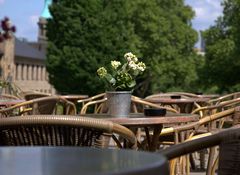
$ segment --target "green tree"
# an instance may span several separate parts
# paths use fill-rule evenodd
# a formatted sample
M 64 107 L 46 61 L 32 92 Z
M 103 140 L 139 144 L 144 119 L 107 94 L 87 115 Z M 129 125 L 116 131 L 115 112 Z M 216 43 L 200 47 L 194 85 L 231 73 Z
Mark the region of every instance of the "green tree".
M 47 60 L 47 69 L 50 75 L 49 78 L 50 81 L 58 91 L 66 93 L 82 93 L 92 95 L 105 90 L 104 86 L 96 74 L 96 71 L 99 66 L 108 64 L 110 60 L 123 57 L 124 53 L 130 50 L 136 53 L 135 44 L 136 37 L 133 30 L 133 26 L 128 20 L 129 9 L 127 0 L 89 0 L 85 1 L 79 0 L 62 0 L 53 4 L 50 10 L 53 17 L 48 21 L 47 34 L 49 40 Z
M 58 91 L 69 93 L 88 93 L 89 95 L 104 91 L 105 87 L 95 74 L 98 67 L 107 65 L 110 60 L 123 57 L 124 53 L 130 51 L 137 55 L 141 60 L 147 64 L 147 72 L 137 80 L 138 84 L 136 94 L 141 96 L 154 92 L 176 90 L 192 90 L 197 81 L 196 64 L 198 60 L 193 50 L 194 44 L 197 40 L 197 33 L 192 29 L 190 20 L 194 17 L 194 13 L 190 7 L 185 5 L 183 0 L 136 0 L 132 1 L 128 0 L 90 0 L 86 1 L 78 0 L 61 0 L 53 5 L 50 10 L 53 17 L 48 23 L 48 35 L 49 43 L 47 63 L 47 69 L 50 74 L 50 81 Z
M 135 32 L 139 38 L 140 44 L 139 50 L 141 51 L 141 55 L 148 67 L 148 71 L 141 80 L 145 80 L 138 85 L 141 92 L 151 93 L 163 91 L 180 90 L 184 90 L 188 91 L 193 89 L 197 79 L 196 67 L 197 57 L 193 51 L 193 47 L 197 40 L 197 33 L 191 28 L 191 21 L 194 16 L 194 13 L 190 7 L 185 5 L 183 0 L 139 0 L 134 0 L 132 5 L 135 9 L 132 16 L 132 21 L 135 27 Z
M 206 88 L 216 87 L 214 89 L 219 93 L 235 91 L 240 91 L 240 81 L 239 77 L 240 71 L 240 60 L 239 56 L 240 52 L 240 36 L 239 32 L 240 24 L 240 0 L 227 0 L 222 4 L 224 8 L 223 12 L 223 16 L 218 18 L 213 26 L 204 32 L 204 36 L 206 43 L 206 59 L 204 68 L 203 68 L 201 76 L 205 81 Z

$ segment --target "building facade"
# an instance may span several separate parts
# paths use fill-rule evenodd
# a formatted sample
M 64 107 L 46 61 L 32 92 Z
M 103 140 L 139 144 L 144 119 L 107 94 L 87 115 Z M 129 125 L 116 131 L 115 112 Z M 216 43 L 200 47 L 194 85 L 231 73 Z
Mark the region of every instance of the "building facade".
M 5 42 L 1 44 L 2 56 L 0 62 L 1 69 L 0 71 L 1 79 L 9 81 L 14 83 L 20 88 L 24 91 L 37 91 L 46 93 L 55 94 L 55 90 L 52 85 L 48 82 L 48 74 L 46 70 L 45 62 L 46 58 L 46 54 L 43 50 L 39 50 L 35 48 L 26 41 L 21 41 L 16 38 L 11 38 L 10 40 L 6 40 Z
M 46 14 L 49 14 L 48 7 L 49 3 L 51 3 L 51 0 L 49 1 L 45 1 L 45 6 L 42 14 L 39 19 L 38 28 L 39 26 L 38 41 L 36 42 L 30 42 L 13 37 L 11 39 L 7 40 L 0 44 L 0 76 L 2 80 L 6 80 L 14 83 L 20 88 L 24 91 L 37 91 L 46 93 L 55 94 L 56 92 L 52 85 L 48 81 L 48 75 L 45 64 L 46 58 L 46 48 L 47 44 L 46 31 L 46 26 L 47 18 Z

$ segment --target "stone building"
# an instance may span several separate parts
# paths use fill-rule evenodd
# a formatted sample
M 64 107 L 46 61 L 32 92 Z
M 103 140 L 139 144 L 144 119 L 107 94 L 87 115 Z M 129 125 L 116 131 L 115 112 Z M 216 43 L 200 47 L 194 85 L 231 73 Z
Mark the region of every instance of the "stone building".
M 14 37 L 1 43 L 0 44 L 0 73 L 1 79 L 10 81 L 16 84 L 20 88 L 24 91 L 37 91 L 46 93 L 55 94 L 55 90 L 52 85 L 49 84 L 48 79 L 48 74 L 46 70 L 45 62 L 46 58 L 46 47 L 47 41 L 45 28 L 47 15 L 49 15 L 48 8 L 49 2 L 51 3 L 51 0 L 50 1 L 45 1 L 45 6 L 42 14 L 40 18 L 38 23 L 39 27 L 38 42 L 28 42 Z

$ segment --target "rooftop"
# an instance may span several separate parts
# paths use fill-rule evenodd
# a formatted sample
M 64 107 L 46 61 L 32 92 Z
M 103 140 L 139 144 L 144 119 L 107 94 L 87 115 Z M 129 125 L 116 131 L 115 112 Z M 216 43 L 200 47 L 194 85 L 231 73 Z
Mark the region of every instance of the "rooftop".
M 36 59 L 45 60 L 46 56 L 45 57 L 45 52 L 41 50 L 39 50 L 28 44 L 28 42 L 24 41 L 20 41 L 20 40 L 16 38 L 15 41 L 15 56 L 30 58 Z

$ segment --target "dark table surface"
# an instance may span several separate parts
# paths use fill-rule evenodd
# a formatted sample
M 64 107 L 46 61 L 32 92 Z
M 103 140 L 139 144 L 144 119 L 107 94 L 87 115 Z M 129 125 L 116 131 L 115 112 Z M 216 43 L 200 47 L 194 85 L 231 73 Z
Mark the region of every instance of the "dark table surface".
M 168 164 L 166 158 L 160 155 L 161 154 L 129 150 L 102 149 L 75 147 L 0 147 L 0 174 L 5 175 L 81 175 L 99 174 L 104 175 L 110 174 L 117 175 L 123 174 L 140 175 L 150 174 L 152 175 L 159 174 L 163 175 L 168 174 Z

